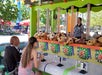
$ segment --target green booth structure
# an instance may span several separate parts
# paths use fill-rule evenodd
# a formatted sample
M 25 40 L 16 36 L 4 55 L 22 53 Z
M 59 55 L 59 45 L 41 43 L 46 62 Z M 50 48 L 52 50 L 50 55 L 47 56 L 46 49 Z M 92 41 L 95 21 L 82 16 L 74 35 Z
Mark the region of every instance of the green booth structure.
M 54 13 L 53 15 L 55 9 L 60 8 L 65 10 L 60 11 L 62 12 L 60 13 L 68 14 L 68 12 L 72 13 L 77 12 L 83 12 L 81 13 L 87 12 L 87 28 L 86 33 L 88 38 L 90 23 L 90 11 L 98 12 L 98 11 L 102 10 L 102 0 L 71 0 L 73 1 L 69 0 L 67 2 L 63 2 L 66 0 L 59 2 L 57 2 L 49 4 L 35 5 L 35 3 L 32 3 L 32 5 L 30 5 L 30 36 L 34 36 L 34 34 L 39 30 L 37 30 L 39 26 L 38 23 L 38 15 L 37 17 L 38 12 L 36 11 L 41 10 L 49 10 L 47 9 L 51 10 L 51 14 L 53 17 Z M 72 44 L 67 46 L 67 45 L 60 44 L 59 42 L 55 42 L 46 40 L 40 40 L 38 39 L 40 47 L 38 50 L 39 51 L 44 51 L 42 52 L 52 54 L 67 58 L 78 60 L 85 62 L 97 64 L 102 66 L 102 47 L 89 46 L 85 45 L 77 44 Z M 63 75 L 71 75 L 69 72 L 73 70 L 74 68 L 75 70 L 75 66 L 72 66 L 64 70 Z M 51 20 L 51 27 L 52 31 L 50 32 L 54 32 L 55 28 L 57 24 L 54 23 L 54 19 L 52 18 L 51 17 L 52 22 Z M 46 71 L 44 73 L 43 75 L 51 75 L 46 73 L 45 73 Z M 73 75 L 84 75 L 82 74 L 72 74 Z M 66 33 L 68 33 L 67 30 Z

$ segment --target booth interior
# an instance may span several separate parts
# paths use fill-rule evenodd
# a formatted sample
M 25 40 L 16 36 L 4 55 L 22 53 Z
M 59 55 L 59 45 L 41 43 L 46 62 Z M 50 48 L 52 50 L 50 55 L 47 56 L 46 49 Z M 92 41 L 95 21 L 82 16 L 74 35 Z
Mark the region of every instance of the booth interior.
M 38 70 L 42 71 L 43 73 L 43 75 L 102 75 L 102 70 L 101 72 L 102 66 L 102 34 L 95 37 L 91 37 L 89 36 L 90 28 L 90 21 L 91 11 L 97 12 L 102 10 L 102 0 L 67 0 L 61 0 L 61 2 L 56 2 L 59 0 L 52 0 L 41 2 L 41 0 L 40 1 L 30 2 L 28 2 L 28 4 L 30 3 L 30 36 L 33 36 L 37 38 L 39 48 L 37 49 L 38 53 L 38 55 L 43 54 L 44 56 L 44 58 L 39 66 Z M 86 18 L 86 28 L 82 37 L 83 38 L 77 38 L 73 37 L 74 32 L 74 28 L 77 23 L 77 19 L 78 19 L 80 13 L 87 13 Z M 32 69 L 35 71 L 35 68 Z M 56 1 L 55 3 L 53 2 Z M 27 5 L 27 2 L 26 3 Z M 83 17 L 82 18 L 83 20 Z
M 90 21 L 91 11 L 97 12 L 101 10 L 102 6 L 102 1 L 100 0 L 95 1 L 91 0 L 87 0 L 79 1 L 81 0 L 71 1 L 67 1 L 67 2 L 64 0 L 65 2 L 54 3 L 54 1 L 48 4 L 43 4 L 33 5 L 33 2 L 31 6 L 30 5 L 31 10 L 31 14 L 30 18 L 31 22 L 30 32 L 31 36 L 33 36 L 37 38 L 39 42 L 39 46 L 38 53 L 42 53 L 45 55 L 44 59 L 43 59 L 39 69 L 40 70 L 44 72 L 46 72 L 53 75 L 84 75 L 82 74 L 89 75 L 97 75 L 95 74 L 101 75 L 102 73 L 100 69 L 101 67 L 102 69 L 102 57 L 101 59 L 102 53 L 102 35 L 99 35 L 95 37 L 91 37 L 89 36 L 90 28 Z M 83 38 L 79 39 L 73 37 L 74 28 L 77 23 L 77 18 L 78 18 L 80 13 L 87 13 L 86 18 L 86 30 L 84 30 L 84 33 Z M 63 15 L 65 19 L 63 21 Z M 43 29 L 40 27 L 43 26 Z

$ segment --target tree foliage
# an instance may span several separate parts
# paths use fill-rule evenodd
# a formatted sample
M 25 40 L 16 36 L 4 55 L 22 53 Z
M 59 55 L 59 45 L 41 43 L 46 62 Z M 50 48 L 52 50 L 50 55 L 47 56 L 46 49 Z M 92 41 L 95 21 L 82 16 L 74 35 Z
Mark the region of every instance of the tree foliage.
M 18 9 L 16 5 L 14 4 L 9 0 L 0 0 L 0 18 L 4 20 L 5 21 L 12 21 L 17 19 L 18 13 Z
M 21 8 L 22 16 L 22 20 L 29 19 L 30 17 L 30 8 L 27 6 L 22 4 Z
M 96 25 L 101 26 L 102 26 L 102 11 L 98 11 L 100 12 L 91 12 L 91 16 L 90 23 L 91 26 L 98 26 Z

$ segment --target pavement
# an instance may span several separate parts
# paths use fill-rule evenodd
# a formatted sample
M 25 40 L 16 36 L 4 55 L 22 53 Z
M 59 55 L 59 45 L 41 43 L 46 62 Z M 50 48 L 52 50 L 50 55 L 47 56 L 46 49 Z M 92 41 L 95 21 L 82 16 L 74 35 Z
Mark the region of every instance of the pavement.
M 9 43 L 10 39 L 13 35 L 12 36 L 10 35 L 0 35 L 0 44 Z M 20 40 L 20 42 L 27 42 L 28 40 L 28 35 L 26 34 L 22 34 L 20 35 L 16 35 Z

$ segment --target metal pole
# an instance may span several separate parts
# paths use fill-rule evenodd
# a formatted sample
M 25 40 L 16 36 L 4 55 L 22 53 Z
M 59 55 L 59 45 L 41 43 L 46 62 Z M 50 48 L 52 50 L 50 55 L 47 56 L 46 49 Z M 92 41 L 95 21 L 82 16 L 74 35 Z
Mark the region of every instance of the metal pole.
M 54 25 L 54 18 L 53 20 L 54 11 L 52 9 L 51 14 L 51 32 L 54 32 L 54 28 L 55 30 Z
M 40 22 L 40 9 L 38 9 L 37 12 L 37 32 L 39 32 L 39 28 Z
M 47 14 L 46 19 L 46 31 L 48 34 L 49 26 L 49 9 L 46 10 L 46 16 Z
M 89 3 L 87 6 L 87 21 L 86 26 L 87 24 L 86 31 L 86 38 L 90 37 L 89 36 L 90 28 L 90 15 L 91 5 Z
M 57 31 L 59 34 L 60 30 L 60 8 L 58 8 L 57 19 Z
M 68 37 L 68 10 L 66 13 L 66 25 L 65 23 L 66 27 L 66 33 Z

